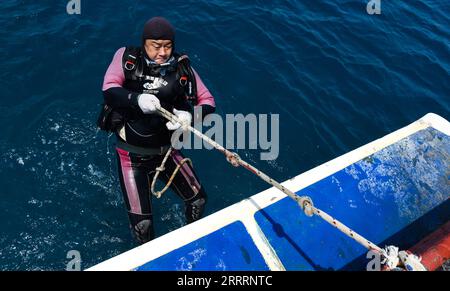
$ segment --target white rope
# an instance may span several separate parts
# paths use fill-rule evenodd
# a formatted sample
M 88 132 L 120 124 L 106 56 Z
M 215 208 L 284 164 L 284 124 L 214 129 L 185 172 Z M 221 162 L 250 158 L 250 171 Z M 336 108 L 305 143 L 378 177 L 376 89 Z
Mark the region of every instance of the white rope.
M 156 172 L 154 176 L 151 184 L 151 188 L 150 188 L 153 195 L 157 197 L 158 199 L 161 198 L 162 194 L 164 194 L 170 186 L 177 173 L 186 162 L 190 164 L 192 168 L 192 161 L 188 158 L 183 158 L 177 165 L 168 181 L 163 189 L 159 191 L 155 191 L 155 185 L 158 178 L 159 174 L 165 170 L 165 165 L 167 161 L 168 158 L 172 152 L 173 148 L 171 147 L 167 152 L 160 166 L 156 168 Z
M 161 106 L 158 110 L 162 116 L 166 118 L 173 123 L 177 122 L 182 125 L 183 130 L 188 130 L 210 144 L 216 149 L 224 154 L 229 162 L 235 167 L 242 166 L 281 191 L 297 202 L 307 217 L 311 217 L 315 214 L 366 248 L 378 252 L 383 257 L 382 262 L 387 265 L 389 269 L 395 268 L 399 262 L 398 248 L 392 246 L 388 246 L 384 249 L 382 249 L 372 242 L 357 233 L 342 223 L 325 212 L 315 207 L 311 198 L 307 196 L 299 196 L 288 189 L 261 171 L 243 160 L 235 153 L 229 151 L 213 140 L 200 132 L 188 124 L 184 124 L 179 118 L 163 108 Z

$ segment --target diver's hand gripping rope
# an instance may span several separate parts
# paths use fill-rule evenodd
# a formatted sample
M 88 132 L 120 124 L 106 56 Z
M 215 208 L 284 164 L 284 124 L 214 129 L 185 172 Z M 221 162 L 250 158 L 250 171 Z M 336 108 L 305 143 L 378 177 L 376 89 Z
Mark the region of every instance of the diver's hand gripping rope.
M 390 257 L 386 256 L 386 249 L 382 249 L 370 241 L 360 235 L 348 227 L 325 212 L 315 207 L 311 198 L 307 196 L 299 196 L 283 186 L 272 178 L 246 162 L 240 158 L 238 154 L 229 151 L 213 140 L 200 132 L 188 124 L 184 124 L 173 114 L 161 107 L 157 109 L 161 115 L 170 121 L 175 122 L 179 122 L 182 126 L 183 130 L 188 130 L 190 131 L 210 144 L 216 149 L 224 154 L 229 162 L 235 167 L 242 166 L 281 191 L 297 202 L 300 207 L 308 217 L 312 217 L 314 214 L 320 217 L 333 226 L 366 248 L 378 252 L 388 264 L 392 260 L 392 256 Z

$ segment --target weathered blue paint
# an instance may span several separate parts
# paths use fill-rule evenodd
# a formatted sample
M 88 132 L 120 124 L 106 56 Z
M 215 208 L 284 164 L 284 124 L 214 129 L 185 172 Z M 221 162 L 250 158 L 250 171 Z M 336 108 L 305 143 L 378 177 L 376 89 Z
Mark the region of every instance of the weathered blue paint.
M 449 202 L 450 185 L 449 181 L 450 165 L 450 137 L 430 128 L 418 132 L 298 192 L 299 195 L 308 195 L 313 198 L 315 205 L 341 221 L 368 239 L 378 244 L 387 242 L 409 247 L 422 237 L 450 219 Z M 298 206 L 290 198 L 286 198 L 258 212 L 255 217 L 286 268 L 292 270 L 360 269 L 365 267 L 366 260 L 361 259 L 368 251 L 317 217 L 309 218 L 302 214 Z
M 317 207 L 325 211 L 373 242 L 382 247 L 386 244 L 394 244 L 406 249 L 450 219 L 450 137 L 431 128 L 420 131 L 361 160 L 302 190 L 297 194 L 310 196 Z M 351 270 L 364 269 L 367 262 L 365 258 L 367 250 L 316 216 L 311 218 L 306 217 L 297 205 L 289 198 L 285 198 L 257 212 L 255 218 L 287 270 Z M 223 228 L 144 265 L 136 270 L 269 270 L 264 260 L 241 222 L 235 222 Z
M 140 271 L 153 270 L 193 270 L 197 271 L 206 270 L 269 270 L 261 255 L 241 222 L 235 222 L 221 229 L 169 253 L 146 264 L 136 269 Z

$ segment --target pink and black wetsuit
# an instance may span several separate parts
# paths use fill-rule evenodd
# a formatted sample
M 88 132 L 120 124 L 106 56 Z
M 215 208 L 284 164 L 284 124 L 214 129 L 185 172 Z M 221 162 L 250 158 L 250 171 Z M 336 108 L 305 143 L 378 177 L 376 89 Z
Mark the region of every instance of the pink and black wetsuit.
M 125 127 L 126 142 L 135 146 L 148 147 L 158 147 L 170 144 L 170 138 L 171 134 L 164 125 L 167 121 L 162 116 L 151 114 L 143 114 L 139 108 L 137 99 L 140 93 L 148 93 L 156 95 L 160 100 L 162 107 L 170 111 L 174 108 L 189 111 L 190 107 L 186 99 L 184 92 L 176 78 L 176 72 L 167 73 L 163 76 L 152 73 L 144 56 L 137 56 L 141 59 L 139 62 L 143 67 L 143 75 L 147 77 L 140 80 L 133 80 L 126 71 L 124 67 L 124 55 L 129 55 L 123 47 L 116 52 L 112 61 L 106 72 L 103 85 L 103 90 L 105 102 L 113 108 L 119 108 L 126 111 L 127 115 L 127 120 Z M 214 112 L 215 106 L 214 98 L 202 81 L 197 73 L 193 69 L 197 85 L 197 106 L 201 106 L 204 116 L 210 113 Z
M 122 134 L 117 133 L 118 143 L 116 148 L 120 182 L 132 229 L 138 241 L 142 243 L 149 241 L 154 237 L 150 185 L 154 176 L 156 167 L 160 166 L 166 150 L 170 144 L 171 133 L 165 126 L 167 120 L 157 114 L 144 114 L 136 103 L 140 93 L 151 93 L 158 97 L 162 107 L 168 110 L 176 109 L 190 111 L 191 107 L 188 103 L 175 71 L 168 70 L 155 72 L 151 67 L 142 50 L 121 48 L 116 52 L 104 78 L 103 89 L 105 103 L 122 113 L 124 117 Z M 185 163 L 174 179 L 171 188 L 185 203 L 186 208 L 185 213 L 187 223 L 193 222 L 201 217 L 206 201 L 206 195 L 193 169 L 189 164 Z M 204 116 L 215 111 L 215 103 L 213 97 L 200 78 L 194 70 L 195 79 L 197 86 L 197 106 L 201 106 Z M 161 173 L 159 177 L 166 182 L 183 157 L 180 151 L 173 150 L 171 156 L 166 162 L 165 171 Z M 139 79 L 135 77 L 137 73 L 129 73 L 124 65 L 126 56 L 131 51 L 136 52 L 137 61 L 136 66 L 142 69 Z M 154 152 L 157 148 L 160 154 L 147 154 L 147 150 Z

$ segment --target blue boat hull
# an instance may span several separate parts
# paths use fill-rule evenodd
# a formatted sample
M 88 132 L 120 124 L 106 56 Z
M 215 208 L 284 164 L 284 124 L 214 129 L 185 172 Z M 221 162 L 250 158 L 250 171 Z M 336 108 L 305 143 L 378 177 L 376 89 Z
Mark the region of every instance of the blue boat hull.
M 439 119 L 439 124 L 445 124 L 445 133 L 433 127 L 418 123 L 405 130 L 375 142 L 372 147 L 366 147 L 314 170 L 310 173 L 287 182 L 288 186 L 298 194 L 310 196 L 315 206 L 325 211 L 379 246 L 394 245 L 406 250 L 450 220 L 450 137 L 447 130 L 448 124 Z M 183 235 L 183 230 L 166 238 L 162 237 L 141 248 L 140 253 L 153 252 L 147 261 L 141 261 L 134 266 L 129 265 L 123 268 L 138 270 L 325 270 L 365 270 L 368 262 L 366 249 L 317 216 L 307 218 L 293 200 L 278 193 L 272 188 L 241 203 L 240 209 L 248 209 L 249 213 L 235 219 L 226 217 L 238 209 L 226 209 L 212 218 L 205 217 L 200 224 L 210 227 L 210 231 L 179 244 L 175 243 L 171 250 L 157 254 L 151 249 Z M 118 269 L 126 259 L 137 255 L 138 251 L 128 253 L 117 260 L 113 259 L 91 269 Z M 221 226 L 217 226 L 222 216 L 230 221 Z M 348 159 L 359 159 L 343 167 Z M 297 185 L 298 189 L 292 189 L 293 185 Z

